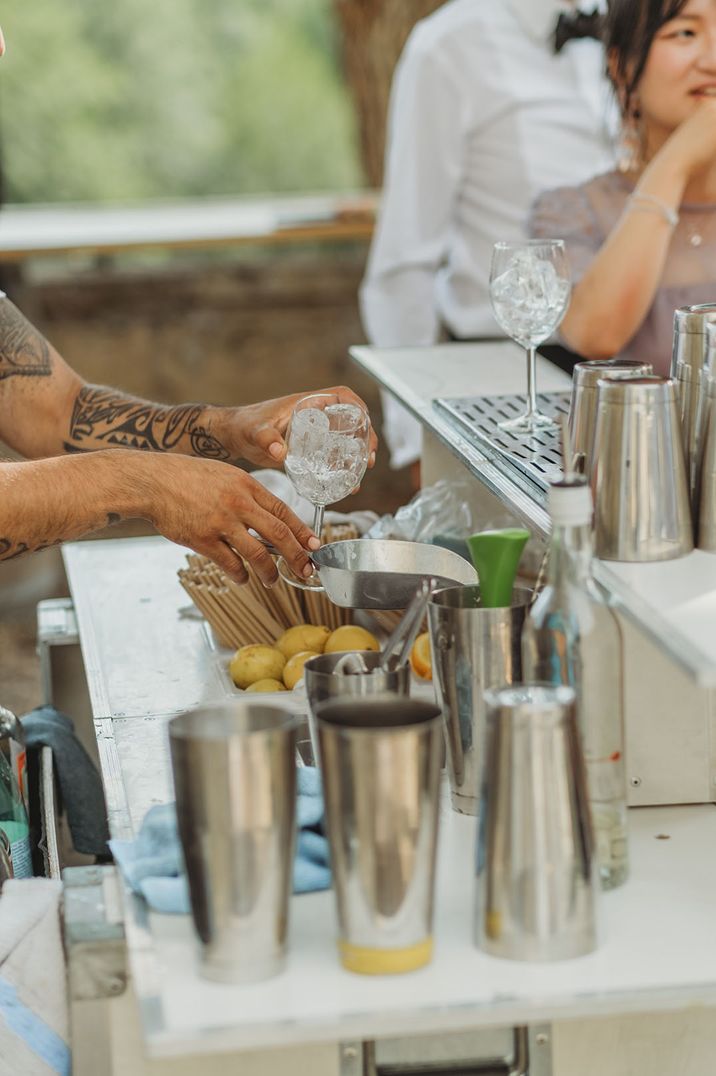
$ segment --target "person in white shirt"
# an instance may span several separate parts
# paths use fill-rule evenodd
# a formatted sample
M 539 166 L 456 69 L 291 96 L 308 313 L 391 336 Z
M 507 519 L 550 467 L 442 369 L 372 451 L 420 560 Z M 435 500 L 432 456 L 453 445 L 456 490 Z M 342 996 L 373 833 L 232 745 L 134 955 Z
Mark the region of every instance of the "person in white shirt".
M 571 5 L 550 0 L 451 0 L 414 27 L 397 67 L 392 88 L 382 206 L 360 295 L 364 328 L 370 343 L 382 347 L 435 344 L 443 331 L 457 339 L 500 336 L 490 308 L 488 284 L 493 242 L 524 236 L 529 207 L 537 195 L 547 188 L 582 181 L 613 164 L 612 114 L 601 43 L 586 37 L 570 41 L 555 53 L 555 24 Z M 420 456 L 420 427 L 393 398 L 383 393 L 384 433 L 395 469 L 415 462 Z

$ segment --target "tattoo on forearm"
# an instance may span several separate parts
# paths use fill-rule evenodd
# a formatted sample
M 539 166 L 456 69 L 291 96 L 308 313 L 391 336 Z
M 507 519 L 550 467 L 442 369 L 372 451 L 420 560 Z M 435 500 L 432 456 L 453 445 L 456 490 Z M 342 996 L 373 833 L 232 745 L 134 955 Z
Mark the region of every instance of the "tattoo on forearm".
M 63 447 L 69 452 L 97 447 L 97 442 L 107 447 L 122 447 L 145 450 L 170 451 L 178 447 L 184 437 L 188 438 L 191 450 L 195 455 L 216 460 L 228 460 L 231 455 L 220 441 L 209 433 L 201 423 L 204 406 L 191 404 L 175 407 L 162 407 L 129 398 L 110 389 L 85 386 L 78 392 L 70 422 L 70 439 Z
M 27 553 L 39 552 L 60 544 L 64 540 L 60 537 L 52 541 L 39 542 L 34 544 L 5 537 L 0 537 L 0 562 L 17 558 Z M 106 522 L 107 527 L 121 522 L 121 514 L 114 512 L 107 513 Z
M 35 377 L 52 375 L 52 366 L 49 345 L 43 337 L 9 301 L 0 301 L 0 380 L 15 376 Z
M 51 542 L 40 543 L 35 546 L 25 542 L 16 541 L 7 537 L 4 537 L 0 539 L 0 561 L 11 560 L 30 552 L 38 552 L 49 548 L 60 543 L 61 539 Z

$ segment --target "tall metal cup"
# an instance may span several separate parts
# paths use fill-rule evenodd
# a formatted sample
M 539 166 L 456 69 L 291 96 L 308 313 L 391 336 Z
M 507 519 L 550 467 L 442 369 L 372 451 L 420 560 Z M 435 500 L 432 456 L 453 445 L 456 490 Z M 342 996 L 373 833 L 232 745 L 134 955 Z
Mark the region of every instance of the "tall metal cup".
M 514 588 L 510 607 L 485 609 L 481 604 L 479 586 L 459 586 L 440 590 L 433 594 L 428 606 L 428 618 L 433 659 L 433 677 L 437 697 L 443 711 L 448 767 L 453 808 L 462 813 L 476 815 L 478 810 L 482 739 L 485 713 L 484 691 L 493 685 L 521 680 L 521 636 L 532 595 L 528 589 Z
M 576 468 L 588 477 L 590 473 L 592 449 L 596 422 L 598 385 L 598 380 L 623 380 L 653 374 L 652 364 L 632 360 L 615 358 L 607 361 L 586 361 L 575 364 L 573 372 L 572 388 L 569 415 L 569 427 Z
M 267 978 L 281 971 L 285 958 L 295 839 L 296 790 L 295 755 L 297 717 L 275 706 L 236 702 L 195 709 L 171 720 L 169 730 L 179 832 L 187 871 L 194 923 L 201 942 L 201 974 L 210 979 L 227 982 L 249 982 Z
M 408 699 L 386 697 L 356 701 L 332 701 L 317 708 L 325 808 L 338 917 L 340 958 L 345 969 L 364 974 L 404 973 L 428 963 L 432 956 L 432 931 L 441 747 L 440 709 L 431 704 Z
M 408 696 L 410 688 L 410 667 L 408 663 L 396 669 L 385 671 L 380 668 L 381 653 L 363 650 L 360 655 L 369 672 L 360 674 L 338 674 L 334 671 L 338 663 L 345 657 L 344 653 L 321 654 L 306 661 L 303 669 L 304 681 L 309 706 L 308 723 L 314 759 L 317 765 L 319 754 L 316 715 L 317 708 L 321 703 L 334 699 L 355 699 L 387 694 Z
M 693 530 L 685 463 L 679 421 L 677 384 L 672 378 L 645 377 L 624 381 L 600 381 L 591 480 L 595 510 L 595 552 L 598 557 L 609 560 L 639 562 L 666 560 L 686 554 L 693 549 Z
M 692 508 L 696 516 L 698 504 L 698 475 L 703 420 L 702 375 L 707 359 L 707 327 L 716 323 L 716 304 L 702 304 L 682 307 L 675 310 L 671 375 L 679 384 L 679 403 L 682 434 Z
M 585 771 L 576 716 L 576 696 L 572 688 L 535 684 L 516 684 L 487 692 L 487 722 L 477 852 L 476 945 L 492 955 L 515 960 L 543 961 L 567 959 L 591 952 L 597 945 L 598 874 Z
M 716 553 L 716 323 L 707 325 L 707 361 L 702 374 L 703 380 L 701 400 L 700 431 L 699 440 L 700 456 L 698 461 L 697 486 L 699 503 L 697 531 L 699 549 Z

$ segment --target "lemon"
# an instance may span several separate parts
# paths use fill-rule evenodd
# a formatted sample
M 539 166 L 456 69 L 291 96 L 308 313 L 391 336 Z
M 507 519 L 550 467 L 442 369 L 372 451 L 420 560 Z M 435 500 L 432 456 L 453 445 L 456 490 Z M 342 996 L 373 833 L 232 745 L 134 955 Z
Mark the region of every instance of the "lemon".
M 310 651 L 317 653 L 322 653 L 330 633 L 327 627 L 308 624 L 300 624 L 287 629 L 276 642 L 275 647 L 288 659 L 301 652 Z
M 291 691 L 303 676 L 303 667 L 306 661 L 315 656 L 317 656 L 317 652 L 308 650 L 293 655 L 286 663 L 283 673 L 283 678 L 284 684 Z
M 286 660 L 281 652 L 271 647 L 259 644 L 251 644 L 238 649 L 229 664 L 229 671 L 233 681 L 240 688 L 247 688 L 252 684 L 260 680 L 270 678 L 280 681 Z
M 351 625 L 345 625 L 333 631 L 329 636 L 324 649 L 324 653 L 333 653 L 347 651 L 380 651 L 380 645 L 374 635 L 362 627 Z
M 432 665 L 429 633 L 425 632 L 418 635 L 411 650 L 409 659 L 411 667 L 416 676 L 424 680 L 432 680 Z
M 273 678 L 263 678 L 246 687 L 247 692 L 261 693 L 268 692 L 285 692 L 287 689 L 281 681 Z

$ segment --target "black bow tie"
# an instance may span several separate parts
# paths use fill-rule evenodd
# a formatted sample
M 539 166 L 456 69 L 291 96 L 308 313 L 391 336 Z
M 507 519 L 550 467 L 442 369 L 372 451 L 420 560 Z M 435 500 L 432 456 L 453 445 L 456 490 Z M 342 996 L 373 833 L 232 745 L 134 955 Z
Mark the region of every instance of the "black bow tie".
M 559 53 L 567 42 L 577 38 L 594 38 L 600 41 L 602 18 L 597 8 L 590 13 L 582 12 L 578 10 L 568 13 L 563 12 L 559 15 L 553 36 L 554 52 Z

